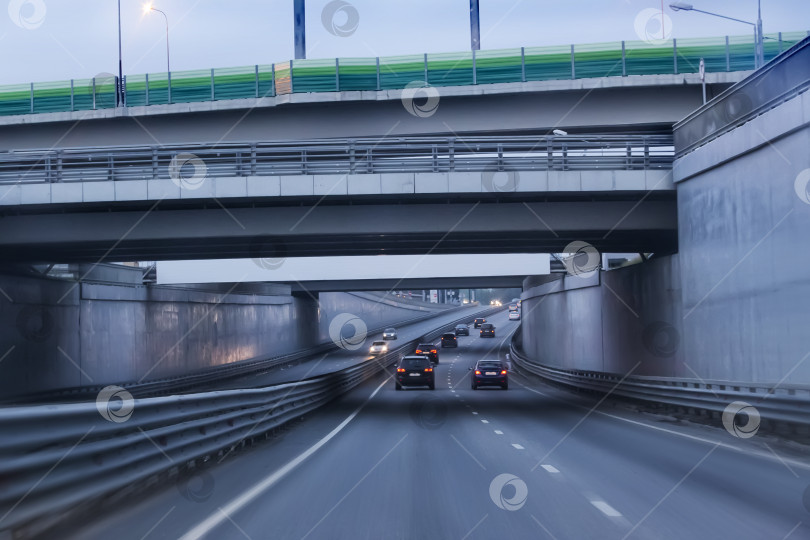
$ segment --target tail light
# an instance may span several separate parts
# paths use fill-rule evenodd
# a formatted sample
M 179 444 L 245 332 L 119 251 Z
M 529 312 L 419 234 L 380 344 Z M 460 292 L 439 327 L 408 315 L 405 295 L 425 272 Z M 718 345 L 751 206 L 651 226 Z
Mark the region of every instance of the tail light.
M 433 368 L 425 368 L 425 370 L 423 371 L 428 372 L 432 372 L 433 370 Z
M 502 375 L 506 375 L 507 373 L 507 371 L 506 370 L 502 370 L 501 373 Z
M 475 370 L 475 375 L 481 375 L 481 371 L 479 370 Z
M 404 368 L 398 368 L 397 371 L 398 373 L 402 373 L 406 371 Z
M 415 354 L 422 354 L 423 351 L 419 349 L 418 348 L 415 352 Z
M 434 349 L 430 351 L 432 352 L 430 353 L 434 353 L 434 355 L 437 351 L 438 350 Z

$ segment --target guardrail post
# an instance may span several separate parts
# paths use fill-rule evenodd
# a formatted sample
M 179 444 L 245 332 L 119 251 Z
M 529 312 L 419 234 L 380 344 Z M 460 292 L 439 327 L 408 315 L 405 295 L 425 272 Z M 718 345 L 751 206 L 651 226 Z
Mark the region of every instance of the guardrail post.
M 112 154 L 111 153 L 108 157 L 108 180 L 111 181 L 115 181 L 115 172 L 114 159 Z
M 70 84 L 70 110 L 73 111 L 75 110 L 74 103 L 74 81 L 75 80 L 71 79 Z
M 427 53 L 424 53 L 424 75 L 425 85 L 429 84 L 428 73 L 428 57 Z
M 290 94 L 294 93 L 294 88 L 293 83 L 294 85 L 293 68 L 293 60 L 289 61 L 290 82 Z
M 673 40 L 673 56 L 674 70 L 674 74 L 678 74 L 677 50 L 677 41 L 674 37 Z
M 376 57 L 376 90 L 379 91 L 381 90 L 381 85 L 380 66 L 380 61 L 379 57 Z
M 96 108 L 96 83 L 95 76 L 92 80 L 92 88 L 93 106 L 93 110 L 97 109 Z
M 628 141 L 628 143 L 626 143 L 626 169 L 631 171 L 632 167 L 632 154 L 631 145 Z M 646 142 L 645 140 L 645 144 L 646 146 Z
M 567 162 L 568 155 L 567 153 L 568 149 L 567 144 L 563 143 L 562 146 L 562 170 L 568 170 L 568 160 Z
M 152 147 L 152 176 L 154 180 L 158 178 L 159 159 L 158 158 L 158 150 L 156 147 Z
M 356 170 L 356 154 L 355 141 L 350 139 L 349 144 L 349 173 L 354 174 Z
M 336 73 L 335 77 L 336 91 L 339 92 L 340 90 L 339 69 L 339 59 L 335 57 L 335 65 Z
M 259 66 L 255 64 L 254 68 L 255 76 L 255 96 L 258 100 L 259 96 Z
M 477 77 L 476 56 L 476 51 L 474 48 L 472 51 L 472 65 L 473 81 L 473 85 L 477 85 Z
M 576 72 L 575 71 L 575 57 L 574 46 L 572 43 L 570 48 L 571 52 L 571 79 L 575 79 Z
M 522 82 L 526 82 L 526 78 L 525 57 L 525 48 L 521 46 L 521 78 Z
M 271 64 L 271 80 L 272 94 L 274 98 L 277 95 L 276 88 L 276 80 L 275 67 L 275 63 Z
M 778 32 L 778 50 L 780 54 L 782 51 L 783 42 L 782 41 L 782 31 Z
M 622 68 L 622 75 L 623 77 L 627 75 L 626 66 L 626 48 L 624 39 L 621 43 L 621 50 L 622 56 L 621 54 Z
M 455 163 L 454 148 L 455 138 L 450 138 L 448 141 L 448 147 L 449 167 L 449 171 L 452 172 L 454 171 Z
M 210 78 L 211 86 L 210 91 L 211 101 L 215 101 L 215 94 L 214 73 L 214 68 L 211 68 Z
M 650 166 L 650 153 L 649 142 L 645 140 L 644 149 L 644 168 L 649 170 Z
M 123 102 L 122 104 L 125 108 L 127 105 L 127 97 L 126 80 L 126 76 L 123 76 L 122 85 L 122 90 Z
M 730 54 L 729 37 L 725 35 L 725 44 L 726 66 L 726 71 L 729 72 L 730 70 Z
M 63 161 L 62 157 L 63 151 L 58 149 L 56 152 L 56 182 L 61 182 L 63 177 Z
M 34 82 L 30 83 L 30 113 L 34 114 L 34 85 L 33 83 Z
M 250 156 L 250 172 L 251 176 L 255 176 L 257 169 L 257 156 L 256 145 L 255 143 L 250 146 L 251 151 Z
M 171 91 L 171 71 L 167 72 L 167 81 L 168 99 L 166 103 L 171 104 L 172 100 Z
M 145 76 L 145 104 L 149 106 L 149 79 L 148 72 Z
M 438 149 L 436 144 L 433 144 L 432 147 L 433 172 L 440 172 L 439 168 L 438 157 Z
M 307 162 L 306 151 L 304 148 L 301 152 L 301 167 L 302 173 L 300 174 L 308 174 Z
M 51 159 L 51 155 L 47 155 L 45 159 L 45 181 L 49 183 L 52 183 L 52 174 Z

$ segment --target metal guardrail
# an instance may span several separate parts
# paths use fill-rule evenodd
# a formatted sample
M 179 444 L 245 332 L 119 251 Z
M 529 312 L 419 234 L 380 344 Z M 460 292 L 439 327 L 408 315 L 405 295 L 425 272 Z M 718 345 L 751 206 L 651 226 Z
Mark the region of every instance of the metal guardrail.
M 433 340 L 457 324 L 504 309 L 493 308 L 460 317 L 414 340 L 405 342 L 382 358 L 368 360 L 336 372 L 297 382 L 256 389 L 229 390 L 176 396 L 135 399 L 130 418 L 120 422 L 105 421 L 96 402 L 0 408 L 0 424 L 3 430 L 3 443 L 0 447 L 0 476 L 3 488 L 0 492 L 0 531 L 15 530 L 15 538 L 23 537 L 27 526 L 45 516 L 50 518 L 88 501 L 95 500 L 187 465 L 193 467 L 196 460 L 228 452 L 263 437 L 274 429 L 319 407 L 396 362 L 404 352 L 421 341 Z
M 284 355 L 271 356 L 267 355 L 258 358 L 236 362 L 181 375 L 151 379 L 141 382 L 119 382 L 114 384 L 127 390 L 136 398 L 143 398 L 168 395 L 192 391 L 202 386 L 231 381 L 238 378 L 264 373 L 279 366 L 297 362 L 307 358 L 340 349 L 333 342 L 328 342 Z M 96 385 L 65 388 L 20 396 L 11 396 L 0 402 L 2 404 L 40 403 L 93 398 L 107 385 Z M 456 311 L 461 308 L 452 308 L 439 312 L 433 312 L 417 317 L 367 330 L 369 335 L 380 333 L 386 328 L 392 326 L 402 326 L 420 322 Z
M 614 373 L 561 369 L 537 363 L 529 359 L 520 348 L 521 329 L 513 335 L 510 351 L 513 362 L 517 367 L 549 381 L 571 388 L 651 403 L 677 407 L 692 411 L 705 411 L 714 415 L 721 415 L 732 402 L 741 401 L 751 404 L 758 410 L 764 425 L 770 424 L 775 428 L 787 428 L 807 435 L 810 431 L 810 388 L 793 385 L 775 385 L 764 383 L 753 383 L 642 376 L 630 376 Z
M 634 170 L 671 168 L 674 154 L 672 135 L 594 135 L 548 136 L 424 137 L 397 137 L 242 143 L 37 150 L 0 153 L 0 183 L 39 183 L 143 180 L 203 176 L 195 167 L 203 167 L 206 177 L 232 177 L 321 174 L 360 174 L 414 172 L 487 172 L 541 170 Z
M 753 118 L 810 89 L 810 37 L 805 39 L 742 81 L 734 85 L 679 122 L 674 127 L 674 139 L 677 155 L 679 157 L 745 123 Z

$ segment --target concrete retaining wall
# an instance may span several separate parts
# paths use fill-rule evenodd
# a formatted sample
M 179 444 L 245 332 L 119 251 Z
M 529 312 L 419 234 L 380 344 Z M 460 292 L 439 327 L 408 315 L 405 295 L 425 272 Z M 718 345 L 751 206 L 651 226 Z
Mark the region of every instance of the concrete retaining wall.
M 0 328 L 0 396 L 17 395 L 63 387 L 104 384 L 159 378 L 266 355 L 280 355 L 330 340 L 329 323 L 338 313 L 351 313 L 360 317 L 369 329 L 413 318 L 443 308 L 398 304 L 390 299 L 347 293 L 323 293 L 318 301 L 308 296 L 222 293 L 178 288 L 81 283 L 14 276 L 0 276 L 0 318 L 4 323 Z
M 537 284 L 528 279 L 524 290 L 522 309 L 523 346 L 528 355 L 542 363 L 561 368 L 626 373 L 631 370 L 638 375 L 689 376 L 681 354 L 680 297 L 677 255 L 587 277 L 567 276 Z

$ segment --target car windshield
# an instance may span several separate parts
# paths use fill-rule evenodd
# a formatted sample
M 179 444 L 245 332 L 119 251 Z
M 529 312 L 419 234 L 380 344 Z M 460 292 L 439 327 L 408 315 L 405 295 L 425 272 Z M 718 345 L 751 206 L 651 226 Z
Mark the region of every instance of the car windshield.
M 422 357 L 418 357 L 414 358 L 404 358 L 401 363 L 401 367 L 407 369 L 416 369 L 429 367 L 430 364 L 428 360 Z
M 374 341 L 372 344 L 372 346 L 384 346 L 387 344 L 383 341 Z
M 384 332 L 388 333 L 395 332 L 395 329 L 393 328 L 388 328 L 384 330 L 386 331 Z

